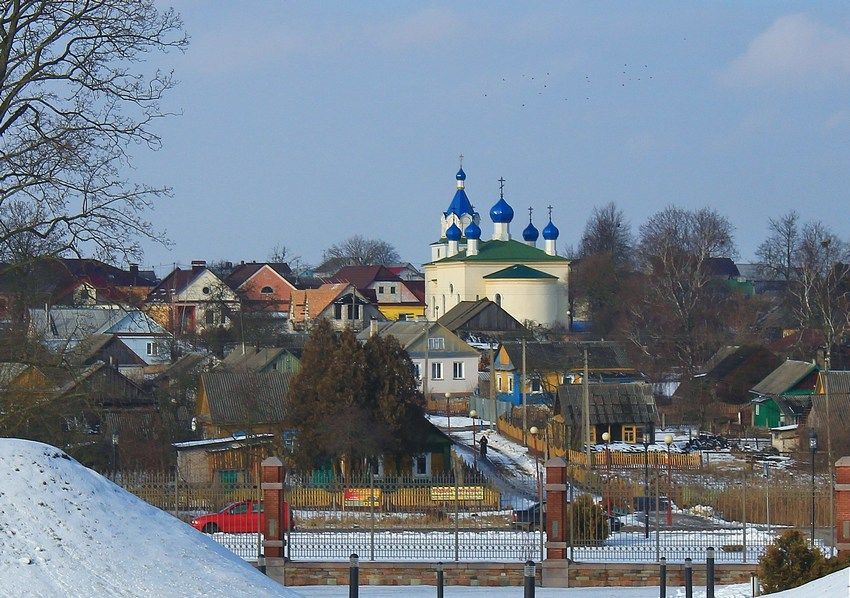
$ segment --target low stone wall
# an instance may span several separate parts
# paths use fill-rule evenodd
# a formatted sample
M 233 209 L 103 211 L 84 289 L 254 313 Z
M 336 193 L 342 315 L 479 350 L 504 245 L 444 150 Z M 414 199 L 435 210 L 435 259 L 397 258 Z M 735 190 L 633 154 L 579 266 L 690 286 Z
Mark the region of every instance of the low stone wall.
M 659 568 L 657 564 L 633 564 L 627 563 L 605 564 L 573 563 L 568 566 L 564 560 L 546 560 L 541 567 L 537 566 L 537 583 L 547 587 L 634 587 L 659 585 Z M 284 562 L 280 559 L 267 559 L 267 575 L 288 586 L 317 585 L 348 585 L 349 567 L 345 562 Z M 521 586 L 523 582 L 523 563 L 444 563 L 444 581 L 447 586 Z M 436 585 L 436 576 L 434 563 L 360 562 L 359 585 Z M 755 571 L 757 565 L 716 564 L 715 571 L 717 585 L 748 583 Z M 684 586 L 684 564 L 668 564 L 667 571 L 669 587 Z M 694 564 L 693 577 L 695 585 L 705 585 L 705 564 Z
M 608 563 L 604 564 L 574 563 L 567 564 L 566 560 L 550 560 L 543 561 L 542 578 L 544 587 L 627 587 L 658 586 L 660 582 L 660 570 L 658 564 Z M 715 564 L 715 585 L 723 585 L 749 583 L 757 568 L 757 564 Z M 684 586 L 684 563 L 667 564 L 667 587 Z M 695 563 L 692 568 L 694 585 L 705 585 L 706 573 L 705 563 Z
M 349 580 L 349 563 L 339 562 L 283 562 L 279 559 L 267 559 L 267 575 L 288 586 L 317 585 L 347 585 Z M 444 563 L 444 585 L 467 586 L 521 586 L 523 582 L 523 563 Z M 361 561 L 359 571 L 360 585 L 436 585 L 436 573 L 434 563 L 392 563 L 384 562 L 374 563 Z M 537 566 L 537 582 L 541 583 L 541 569 Z

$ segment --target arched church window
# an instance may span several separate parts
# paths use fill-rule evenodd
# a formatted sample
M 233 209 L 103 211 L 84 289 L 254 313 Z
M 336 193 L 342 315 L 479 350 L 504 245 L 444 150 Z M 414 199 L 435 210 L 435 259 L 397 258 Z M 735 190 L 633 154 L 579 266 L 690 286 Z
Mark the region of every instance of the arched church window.
M 498 292 L 495 296 L 495 301 L 497 305 L 501 305 L 501 296 Z
M 450 294 L 452 294 L 454 292 L 453 285 L 454 284 L 450 284 L 449 286 Z

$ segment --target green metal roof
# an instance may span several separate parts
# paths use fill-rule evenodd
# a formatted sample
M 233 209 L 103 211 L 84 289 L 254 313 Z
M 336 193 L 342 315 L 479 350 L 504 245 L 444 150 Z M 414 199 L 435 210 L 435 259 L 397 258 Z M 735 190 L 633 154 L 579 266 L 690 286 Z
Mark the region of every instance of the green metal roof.
M 570 262 L 566 258 L 547 254 L 541 249 L 513 240 L 508 241 L 492 240 L 479 243 L 478 254 L 469 256 L 466 249 L 457 254 L 431 263 L 468 262 L 508 262 L 512 263 L 529 262 L 554 262 L 565 263 Z
M 518 263 L 507 268 L 490 274 L 483 277 L 485 279 L 558 279 L 555 276 Z

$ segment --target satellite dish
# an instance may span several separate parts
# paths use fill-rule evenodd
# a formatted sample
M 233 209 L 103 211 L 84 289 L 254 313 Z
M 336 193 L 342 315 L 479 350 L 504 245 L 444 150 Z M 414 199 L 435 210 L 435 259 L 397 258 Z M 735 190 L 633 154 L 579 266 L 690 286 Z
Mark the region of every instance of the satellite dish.
M 191 429 L 193 432 L 197 430 L 197 418 L 193 417 L 191 421 L 191 426 L 190 424 Z

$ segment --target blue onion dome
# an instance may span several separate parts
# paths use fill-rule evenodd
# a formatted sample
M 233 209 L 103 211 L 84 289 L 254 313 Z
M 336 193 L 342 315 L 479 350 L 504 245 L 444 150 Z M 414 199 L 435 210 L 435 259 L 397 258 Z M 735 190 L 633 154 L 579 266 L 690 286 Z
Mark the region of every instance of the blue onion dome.
M 460 168 L 456 175 L 456 180 L 461 181 L 465 181 L 466 177 L 466 175 L 462 168 Z
M 514 212 L 510 205 L 501 197 L 497 203 L 490 209 L 490 218 L 495 223 L 510 223 L 514 216 Z
M 557 240 L 559 235 L 559 231 L 557 227 L 552 223 L 551 218 L 546 227 L 542 230 L 542 235 L 545 240 Z
M 539 232 L 537 228 L 530 222 L 524 230 L 522 234 L 524 241 L 531 242 L 536 242 L 539 236 Z
M 454 222 L 452 225 L 446 229 L 446 236 L 447 240 L 452 241 L 459 241 L 462 235 L 461 230 Z
M 467 239 L 480 239 L 481 234 L 481 230 L 479 226 L 473 220 L 465 229 L 464 234 Z

